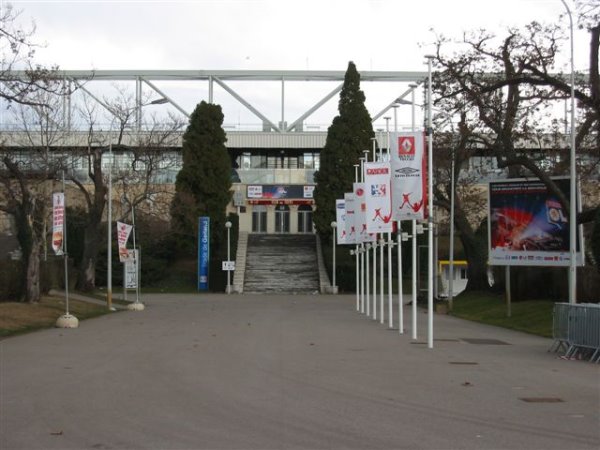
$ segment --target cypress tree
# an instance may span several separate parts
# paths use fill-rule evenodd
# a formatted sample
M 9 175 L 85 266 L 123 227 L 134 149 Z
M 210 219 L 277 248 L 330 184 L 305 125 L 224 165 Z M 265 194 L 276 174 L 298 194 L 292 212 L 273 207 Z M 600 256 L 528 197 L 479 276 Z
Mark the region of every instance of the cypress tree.
M 190 118 L 190 122 L 183 136 L 182 154 L 183 165 L 176 179 L 176 192 L 171 207 L 172 224 L 180 249 L 193 256 L 198 246 L 196 241 L 198 216 L 210 216 L 211 260 L 220 256 L 219 250 L 223 245 L 225 233 L 226 207 L 231 200 L 231 162 L 226 146 L 226 134 L 222 127 L 224 117 L 220 106 L 202 101 L 195 109 Z
M 345 192 L 351 192 L 355 174 L 354 164 L 358 163 L 363 151 L 372 148 L 371 139 L 374 135 L 370 114 L 364 105 L 365 95 L 360 89 L 360 76 L 353 62 L 349 62 L 340 96 L 338 107 L 339 114 L 333 120 L 328 132 L 325 145 L 320 155 L 320 170 L 315 174 L 316 186 L 314 193 L 316 208 L 313 218 L 317 232 L 322 236 L 328 236 L 331 232 L 331 222 L 335 220 L 335 200 L 342 198 Z

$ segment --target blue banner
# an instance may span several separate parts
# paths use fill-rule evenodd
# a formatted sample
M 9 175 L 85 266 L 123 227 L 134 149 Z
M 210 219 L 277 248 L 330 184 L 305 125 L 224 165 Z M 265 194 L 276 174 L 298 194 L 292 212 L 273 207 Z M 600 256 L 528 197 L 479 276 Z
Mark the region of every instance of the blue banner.
M 199 217 L 198 228 L 198 291 L 205 291 L 209 289 L 209 284 L 208 280 L 209 274 L 210 244 L 210 217 Z

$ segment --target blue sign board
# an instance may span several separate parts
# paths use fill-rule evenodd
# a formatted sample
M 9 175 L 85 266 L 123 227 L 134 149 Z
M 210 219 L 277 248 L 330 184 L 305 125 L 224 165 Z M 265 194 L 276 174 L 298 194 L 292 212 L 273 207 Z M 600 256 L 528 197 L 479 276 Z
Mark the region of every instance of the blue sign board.
M 208 290 L 209 286 L 208 278 L 209 276 L 210 242 L 210 217 L 199 217 L 198 230 L 198 291 Z

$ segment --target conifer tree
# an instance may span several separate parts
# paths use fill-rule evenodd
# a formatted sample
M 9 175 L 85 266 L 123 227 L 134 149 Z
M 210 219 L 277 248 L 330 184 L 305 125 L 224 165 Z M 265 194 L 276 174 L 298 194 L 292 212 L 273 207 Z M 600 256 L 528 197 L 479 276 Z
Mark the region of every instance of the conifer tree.
M 322 236 L 328 236 L 331 232 L 331 222 L 335 220 L 335 200 L 342 198 L 345 192 L 351 192 L 355 174 L 354 164 L 358 163 L 363 151 L 372 148 L 371 139 L 374 135 L 371 118 L 364 104 L 366 95 L 360 89 L 360 76 L 353 62 L 349 62 L 340 96 L 338 108 L 339 115 L 335 117 L 328 131 L 325 145 L 320 155 L 320 168 L 315 177 L 317 185 L 314 192 L 314 197 L 317 209 L 314 214 L 314 222 L 318 233 Z
M 176 179 L 176 193 L 171 206 L 172 225 L 179 244 L 188 254 L 195 254 L 197 247 L 196 241 L 198 216 L 210 216 L 211 258 L 218 256 L 225 232 L 226 208 L 231 199 L 231 162 L 225 145 L 226 135 L 222 127 L 224 117 L 220 106 L 201 101 L 190 117 L 190 122 L 183 136 L 182 154 L 183 166 Z

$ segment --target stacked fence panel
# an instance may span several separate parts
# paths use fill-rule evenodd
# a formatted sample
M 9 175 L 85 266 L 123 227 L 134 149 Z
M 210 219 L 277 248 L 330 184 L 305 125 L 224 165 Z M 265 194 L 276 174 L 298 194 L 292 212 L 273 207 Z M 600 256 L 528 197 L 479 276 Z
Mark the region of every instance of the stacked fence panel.
M 554 307 L 553 322 L 553 334 L 554 342 L 551 350 L 558 351 L 561 349 L 565 349 L 565 357 L 570 358 L 585 359 L 589 358 L 593 362 L 600 362 L 600 304 L 580 304 L 556 303 Z

